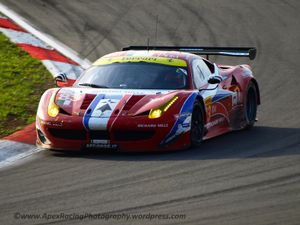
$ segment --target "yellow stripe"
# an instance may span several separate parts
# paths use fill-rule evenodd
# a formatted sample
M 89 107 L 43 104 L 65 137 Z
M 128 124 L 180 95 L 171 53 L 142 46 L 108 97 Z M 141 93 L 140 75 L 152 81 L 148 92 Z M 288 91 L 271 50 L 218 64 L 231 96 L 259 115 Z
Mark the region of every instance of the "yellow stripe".
M 142 56 L 121 56 L 121 57 L 101 58 L 92 64 L 95 65 L 104 65 L 116 63 L 136 62 L 140 62 L 153 63 L 162 64 L 166 65 L 182 67 L 186 67 L 187 65 L 186 61 L 181 59 L 168 58 L 164 57 Z

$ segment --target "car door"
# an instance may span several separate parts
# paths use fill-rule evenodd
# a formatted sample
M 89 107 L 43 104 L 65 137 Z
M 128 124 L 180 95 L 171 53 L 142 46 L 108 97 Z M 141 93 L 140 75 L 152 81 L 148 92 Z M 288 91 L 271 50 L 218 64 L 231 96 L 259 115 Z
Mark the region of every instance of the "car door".
M 229 113 L 232 107 L 232 91 L 224 90 L 219 84 L 209 84 L 208 80 L 210 76 L 218 74 L 218 71 L 211 71 L 204 60 L 200 59 L 195 59 L 192 63 L 194 86 L 200 91 L 199 93 L 202 97 L 204 101 L 206 114 L 206 122 L 205 126 L 208 132 L 208 136 L 214 136 L 226 131 L 229 129 Z M 215 66 L 214 69 L 218 69 Z

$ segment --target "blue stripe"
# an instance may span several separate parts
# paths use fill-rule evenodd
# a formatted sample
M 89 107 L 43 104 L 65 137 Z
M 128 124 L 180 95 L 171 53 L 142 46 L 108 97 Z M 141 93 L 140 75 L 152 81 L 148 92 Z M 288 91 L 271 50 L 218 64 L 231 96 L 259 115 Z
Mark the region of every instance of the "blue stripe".
M 212 102 L 217 102 L 224 98 L 225 98 L 232 95 L 232 92 L 231 91 L 223 90 L 218 89 L 216 94 L 214 97 L 213 95 Z
M 194 103 L 197 93 L 195 93 L 195 92 L 191 94 L 185 102 L 181 110 L 180 114 L 186 112 L 192 112 L 193 107 Z
M 89 129 L 88 125 L 89 123 L 89 121 L 93 112 L 100 101 L 100 100 L 104 98 L 105 96 L 104 94 L 100 94 L 95 97 L 97 98 L 95 98 L 87 109 L 84 115 L 83 120 L 83 124 L 86 129 Z
M 179 114 L 179 116 L 177 120 L 173 126 L 171 131 L 169 133 L 164 139 L 161 143 L 162 144 L 166 144 L 168 139 L 170 140 L 169 141 L 173 140 L 174 136 L 175 137 L 177 129 L 179 124 L 183 124 L 184 120 L 186 119 L 188 115 L 184 116 L 181 116 L 181 114 L 188 113 L 192 113 L 192 111 L 195 99 L 197 95 L 195 92 L 191 94 L 184 103 Z

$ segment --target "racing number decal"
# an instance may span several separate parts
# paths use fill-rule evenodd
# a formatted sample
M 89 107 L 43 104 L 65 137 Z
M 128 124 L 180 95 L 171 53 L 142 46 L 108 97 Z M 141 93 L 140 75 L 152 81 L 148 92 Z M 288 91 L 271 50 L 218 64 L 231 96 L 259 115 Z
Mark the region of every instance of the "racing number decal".
M 238 85 L 233 85 L 229 86 L 225 88 L 223 87 L 224 89 L 228 89 L 227 90 L 232 92 L 232 106 L 235 106 L 239 104 L 240 100 L 240 89 Z
M 210 121 L 210 119 L 212 115 L 212 97 L 210 96 L 205 99 L 205 103 L 206 111 L 207 121 Z

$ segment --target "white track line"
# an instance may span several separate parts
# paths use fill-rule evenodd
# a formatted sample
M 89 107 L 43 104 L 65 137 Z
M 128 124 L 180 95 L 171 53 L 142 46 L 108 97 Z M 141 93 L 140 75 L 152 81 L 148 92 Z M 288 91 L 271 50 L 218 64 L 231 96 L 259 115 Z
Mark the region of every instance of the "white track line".
M 42 150 L 36 147 L 37 146 L 7 140 L 0 140 L 0 169 L 7 166 L 11 165 L 20 160 L 28 157 L 37 152 L 41 151 Z
M 35 28 L 28 22 L 22 17 L 7 7 L 0 3 L 0 12 L 10 18 L 17 24 L 35 36 L 66 56 L 71 59 L 75 62 L 79 64 L 82 68 L 86 69 L 87 68 L 91 65 L 91 62 L 87 59 L 80 59 L 79 54 L 67 46 L 50 36 L 40 31 Z

